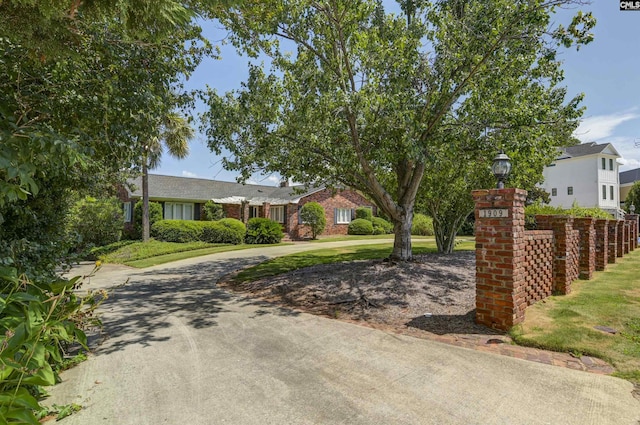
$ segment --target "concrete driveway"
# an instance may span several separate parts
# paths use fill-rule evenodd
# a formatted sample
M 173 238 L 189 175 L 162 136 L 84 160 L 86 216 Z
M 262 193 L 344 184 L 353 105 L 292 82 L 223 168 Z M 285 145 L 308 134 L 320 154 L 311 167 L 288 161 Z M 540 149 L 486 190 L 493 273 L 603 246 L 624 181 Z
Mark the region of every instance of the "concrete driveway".
M 263 424 L 551 424 L 638 425 L 640 421 L 640 402 L 632 395 L 633 385 L 623 380 L 496 355 L 393 334 L 270 306 L 217 289 L 214 282 L 220 275 L 278 254 L 343 244 L 327 243 L 256 249 L 211 255 L 141 270 L 107 264 L 85 288 L 106 288 L 129 280 L 128 284 L 115 290 L 102 309 L 106 338 L 89 360 L 62 375 L 64 382 L 53 388 L 49 404 L 80 403 L 84 410 L 63 420 L 61 424 Z

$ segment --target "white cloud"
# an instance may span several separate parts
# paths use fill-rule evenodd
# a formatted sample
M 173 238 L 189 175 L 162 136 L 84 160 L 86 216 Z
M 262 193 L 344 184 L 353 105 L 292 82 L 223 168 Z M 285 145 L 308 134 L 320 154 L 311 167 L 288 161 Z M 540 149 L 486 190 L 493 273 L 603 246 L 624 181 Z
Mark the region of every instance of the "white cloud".
M 254 179 L 251 179 L 251 178 L 247 180 L 246 183 L 247 184 L 257 185 L 260 184 L 259 182 Z
M 265 179 L 269 182 L 277 184 L 280 183 L 280 178 L 276 176 L 272 175 Z
M 183 177 L 196 178 L 198 177 L 197 174 L 184 170 L 183 169 L 182 174 Z
M 607 115 L 599 115 L 583 119 L 578 127 L 574 132 L 573 136 L 584 142 L 593 142 L 595 141 L 602 142 L 602 139 L 612 136 L 616 127 L 625 122 L 639 118 L 640 114 L 636 113 L 635 110 L 631 110 L 631 111 Z

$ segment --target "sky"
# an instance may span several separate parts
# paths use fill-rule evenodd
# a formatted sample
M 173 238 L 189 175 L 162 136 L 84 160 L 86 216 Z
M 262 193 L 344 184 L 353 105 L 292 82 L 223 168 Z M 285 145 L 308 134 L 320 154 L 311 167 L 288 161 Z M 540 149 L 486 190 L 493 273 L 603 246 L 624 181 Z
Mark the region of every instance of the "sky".
M 640 167 L 640 49 L 637 43 L 640 24 L 640 11 L 619 11 L 619 0 L 595 0 L 592 4 L 560 12 L 555 21 L 566 24 L 577 10 L 591 11 L 597 20 L 594 41 L 577 51 L 573 48 L 561 50 L 565 79 L 563 84 L 568 90 L 567 99 L 584 92 L 585 97 L 581 105 L 587 108 L 574 135 L 582 142 L 612 143 L 623 158 L 619 160 L 621 171 Z M 237 54 L 231 45 L 220 45 L 228 32 L 215 23 L 209 22 L 202 25 L 208 39 L 222 48 L 220 60 L 208 59 L 203 61 L 187 83 L 187 88 L 203 88 L 207 85 L 222 93 L 238 88 L 248 75 L 248 59 Z M 220 158 L 210 151 L 206 144 L 206 137 L 199 133 L 190 145 L 190 156 L 179 161 L 164 154 L 161 165 L 153 173 L 158 174 L 230 181 L 236 181 L 237 172 L 224 170 Z M 277 175 L 255 175 L 247 182 L 252 184 L 277 185 L 280 179 Z M 198 113 L 205 107 L 200 104 Z

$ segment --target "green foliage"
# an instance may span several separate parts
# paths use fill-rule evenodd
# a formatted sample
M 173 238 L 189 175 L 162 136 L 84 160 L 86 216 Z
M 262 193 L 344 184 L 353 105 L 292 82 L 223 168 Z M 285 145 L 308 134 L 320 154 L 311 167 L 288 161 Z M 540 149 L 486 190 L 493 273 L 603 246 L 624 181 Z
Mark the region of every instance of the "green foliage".
M 222 205 L 212 202 L 214 201 L 208 200 L 204 205 L 203 209 L 204 215 L 204 219 L 210 221 L 214 221 L 219 220 L 225 218 L 224 211 Z
M 373 228 L 373 234 L 389 234 L 393 233 L 393 224 L 384 219 L 380 217 L 372 217 L 370 221 L 372 222 Z
M 412 235 L 430 236 L 434 236 L 434 227 L 432 218 L 423 214 L 415 213 L 413 218 L 412 227 L 411 231 Z
M 469 190 L 489 186 L 491 160 L 502 146 L 514 160 L 514 170 L 523 170 L 512 178 L 511 183 L 530 188 L 558 146 L 569 142 L 581 114 L 580 97 L 566 98 L 557 46 L 591 42 L 592 15 L 580 13 L 567 28 L 557 26 L 550 21 L 554 9 L 574 0 L 543 3 L 500 0 L 465 2 L 461 9 L 455 1 L 404 3 L 403 13 L 386 13 L 383 3 L 375 0 L 338 1 L 326 3 L 297 0 L 286 3 L 269 0 L 247 3 L 220 13 L 220 22 L 232 31 L 231 42 L 250 55 L 264 54 L 271 59 L 272 69 L 253 64 L 243 89 L 223 95 L 210 91 L 208 98 L 209 111 L 202 117 L 210 148 L 218 153 L 228 149 L 223 166 L 240 172 L 246 180 L 257 169 L 282 175 L 300 182 L 351 187 L 368 195 L 394 223 L 409 223 L 419 189 L 424 184 L 426 194 L 437 188 L 439 194 L 428 201 L 437 228 L 446 229 L 436 236 L 446 250 L 453 242 L 453 235 L 472 207 Z M 410 258 L 408 226 L 397 226 L 399 237 L 391 257 L 402 260 Z M 282 40 L 294 45 L 295 55 L 280 46 Z
M 348 235 L 369 235 L 373 234 L 373 230 L 374 230 L 372 222 L 368 220 L 359 218 L 361 219 L 355 219 L 350 222 L 348 228 Z
M 56 372 L 64 363 L 64 353 L 70 344 L 80 344 L 86 349 L 87 337 L 82 329 L 100 324 L 93 314 L 106 295 L 105 291 L 80 297 L 74 290 L 81 285 L 80 276 L 70 280 L 58 279 L 37 285 L 27 279 L 23 275 L 19 277 L 16 268 L 0 266 L 0 297 L 3 307 L 0 313 L 0 331 L 1 339 L 0 362 L 4 365 L 0 377 L 0 417 L 12 423 L 40 424 L 33 413 L 43 410 L 33 395 L 40 393 L 39 387 L 53 385 L 59 380 Z
M 587 217 L 611 219 L 613 218 L 611 214 L 599 208 L 589 208 L 579 207 L 576 203 L 569 209 L 565 209 L 548 205 L 544 205 L 538 202 L 525 207 L 525 228 L 528 230 L 534 230 L 537 228 L 536 215 L 557 215 L 579 217 Z
M 89 197 L 85 197 L 74 204 L 69 214 L 68 225 L 68 231 L 72 239 L 76 241 L 75 248 L 78 252 L 83 252 L 95 246 L 101 246 L 110 244 L 119 241 L 122 234 L 124 220 L 121 205 L 117 198 L 99 199 Z
M 133 214 L 133 233 L 131 236 L 132 239 L 142 239 L 142 212 L 143 208 L 142 201 L 140 200 L 135 203 Z M 163 219 L 163 215 L 162 204 L 155 202 L 149 202 L 149 222 L 151 227 L 155 223 Z
M 159 220 L 151 226 L 151 236 L 162 241 L 184 243 L 197 241 L 202 239 L 203 228 L 202 223 L 191 220 Z
M 251 218 L 247 224 L 247 231 L 245 241 L 248 244 L 270 244 L 279 243 L 283 236 L 281 225 L 275 221 L 265 218 Z
M 317 239 L 317 236 L 323 232 L 326 226 L 325 210 L 318 202 L 308 202 L 301 207 L 300 214 L 302 222 L 310 227 L 312 234 L 312 239 Z
M 371 208 L 363 207 L 357 207 L 355 211 L 355 218 L 358 219 L 358 218 L 367 220 L 372 221 L 373 215 L 372 210 Z
M 632 186 L 629 192 L 626 197 L 624 205 L 625 210 L 630 214 L 630 206 L 633 204 L 636 208 L 636 213 L 640 212 L 640 181 L 636 181 Z
M 221 243 L 240 244 L 244 241 L 246 230 L 245 224 L 236 219 L 230 218 L 224 218 L 215 222 L 198 222 L 203 227 L 202 231 L 201 240 L 210 243 Z
M 161 220 L 155 223 L 151 229 L 151 234 L 155 239 L 166 242 L 186 243 L 200 241 L 208 243 L 218 243 L 239 244 L 243 242 L 246 230 L 245 226 L 241 221 L 230 218 L 226 218 L 218 221 L 169 220 Z

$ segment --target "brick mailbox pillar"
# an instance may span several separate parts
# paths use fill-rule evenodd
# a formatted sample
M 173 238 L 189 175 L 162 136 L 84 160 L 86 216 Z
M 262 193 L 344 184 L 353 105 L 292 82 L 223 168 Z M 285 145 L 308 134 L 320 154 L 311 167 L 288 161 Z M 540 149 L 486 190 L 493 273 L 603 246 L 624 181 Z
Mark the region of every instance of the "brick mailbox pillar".
M 595 269 L 598 271 L 603 271 L 608 263 L 608 249 L 609 245 L 608 238 L 609 233 L 608 230 L 608 219 L 596 219 L 594 224 L 595 232 L 596 249 L 595 256 Z
M 618 233 L 617 229 L 618 227 L 618 220 L 609 220 L 608 225 L 608 247 L 609 245 L 608 254 L 608 263 L 615 263 L 617 257 L 618 237 L 617 239 Z
M 579 236 L 573 226 L 574 218 L 569 216 L 555 215 L 536 215 L 537 226 L 539 230 L 553 230 L 555 243 L 555 251 L 554 270 L 553 274 L 554 280 L 553 289 L 554 293 L 563 294 L 567 294 L 571 292 L 571 282 L 575 280 L 579 277 Z
M 526 306 L 525 281 L 525 272 L 524 205 L 527 192 L 521 189 L 508 188 L 507 189 L 478 190 L 471 192 L 475 202 L 476 265 L 476 322 L 495 329 L 506 330 L 523 321 Z
M 595 270 L 596 239 L 595 226 L 595 219 L 590 217 L 585 218 L 574 218 L 574 223 L 573 227 L 580 232 L 579 253 L 579 278 L 587 280 L 591 279 Z
M 617 220 L 617 248 L 616 253 L 617 257 L 623 257 L 624 253 L 625 239 L 625 221 L 623 220 Z

